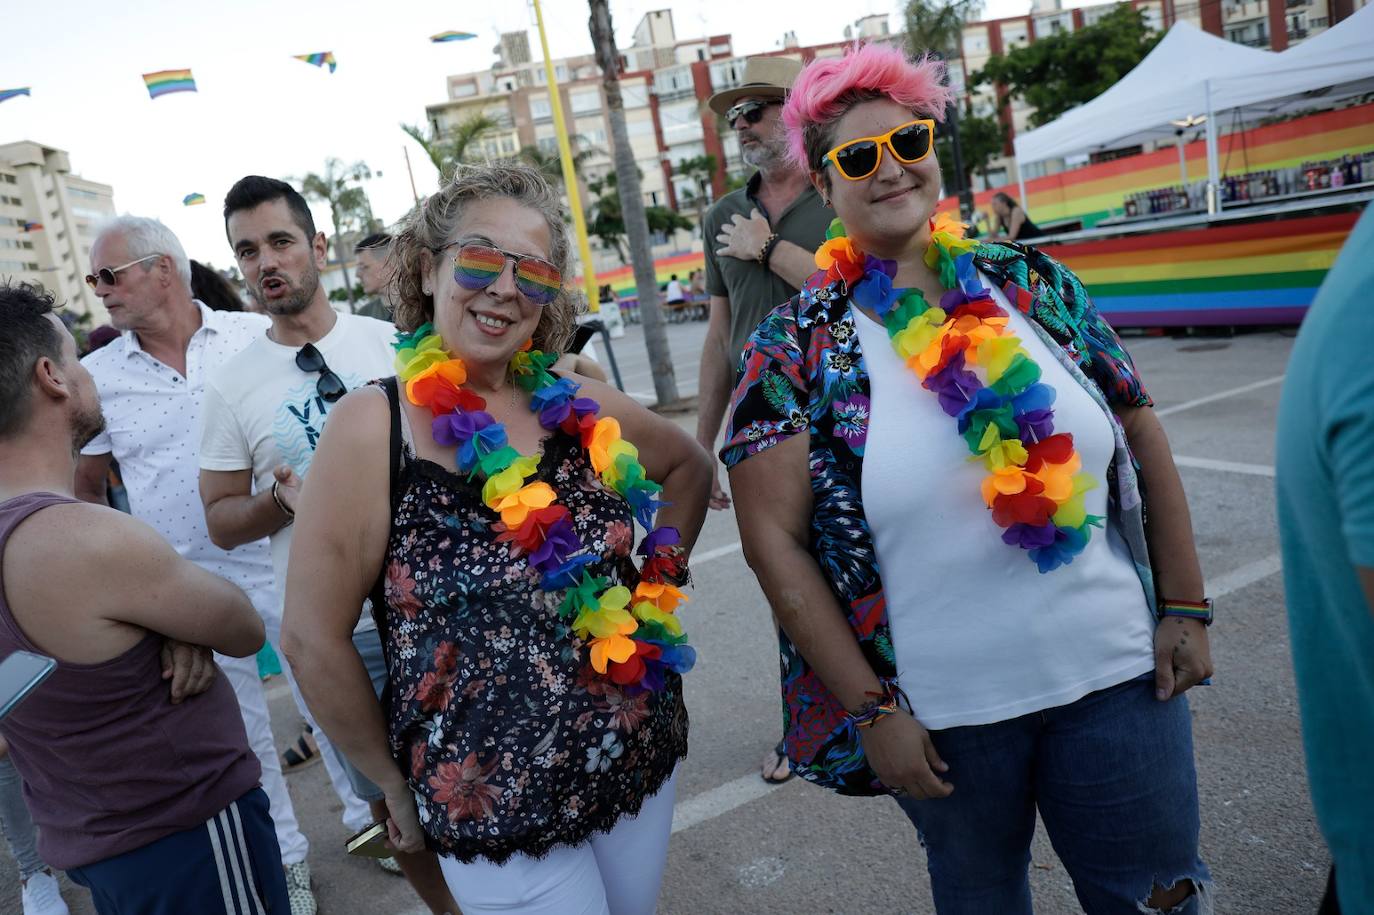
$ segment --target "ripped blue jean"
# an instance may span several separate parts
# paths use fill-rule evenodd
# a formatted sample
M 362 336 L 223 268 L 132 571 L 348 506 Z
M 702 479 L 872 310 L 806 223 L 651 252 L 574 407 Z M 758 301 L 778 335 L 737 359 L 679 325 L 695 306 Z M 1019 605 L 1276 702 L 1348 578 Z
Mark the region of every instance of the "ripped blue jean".
M 987 725 L 952 728 L 930 732 L 935 746 L 950 770 L 945 777 L 956 789 L 948 798 L 898 801 L 915 826 L 926 849 L 936 911 L 941 915 L 1031 915 L 1028 869 L 1037 808 L 1086 915 L 1134 915 L 1157 911 L 1144 905 L 1156 887 L 1169 888 L 1180 880 L 1191 881 L 1197 889 L 1169 915 L 1207 915 L 1210 911 L 1210 873 L 1198 855 L 1199 815 L 1190 718 L 1186 697 L 1157 702 L 1152 673 L 1090 694 L 1070 704 Z

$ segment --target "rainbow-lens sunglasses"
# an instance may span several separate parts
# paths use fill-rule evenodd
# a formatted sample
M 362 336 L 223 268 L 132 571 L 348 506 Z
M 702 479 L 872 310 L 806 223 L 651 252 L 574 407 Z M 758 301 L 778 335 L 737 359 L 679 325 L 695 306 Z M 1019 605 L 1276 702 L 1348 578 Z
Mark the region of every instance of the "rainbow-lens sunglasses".
M 444 248 L 458 246 L 453 265 L 454 280 L 465 289 L 474 291 L 487 288 L 502 274 L 507 259 L 513 261 L 516 289 L 531 302 L 541 306 L 547 305 L 556 298 L 562 287 L 562 272 L 553 264 L 535 256 L 514 254 L 489 244 L 470 242 L 451 244 Z

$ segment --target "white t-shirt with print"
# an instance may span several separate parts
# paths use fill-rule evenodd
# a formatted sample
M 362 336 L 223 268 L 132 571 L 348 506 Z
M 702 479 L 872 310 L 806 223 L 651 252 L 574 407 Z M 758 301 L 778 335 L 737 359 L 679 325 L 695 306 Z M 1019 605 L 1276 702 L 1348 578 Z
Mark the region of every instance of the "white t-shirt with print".
M 1042 575 L 1023 548 L 1006 545 L 982 498 L 983 464 L 974 461 L 955 423 L 894 350 L 885 328 L 855 308 L 855 321 L 871 383 L 871 412 L 862 465 L 863 508 L 871 529 L 882 577 L 899 681 L 920 723 L 931 729 L 991 723 L 1070 703 L 1093 691 L 1112 686 L 1153 669 L 1153 617 L 1128 548 L 1111 526 L 1093 528 L 1088 547 L 1069 564 Z M 983 276 L 996 302 L 1011 315 L 1009 327 L 1042 370 L 1042 381 L 1055 389 L 1054 428 L 1072 434 L 1083 466 L 1099 483 L 1084 499 L 1088 515 L 1107 516 L 1106 474 L 1114 453 L 1113 429 L 1102 408 L 1050 351 L 1026 318 Z
M 299 347 L 279 345 L 264 334 L 211 376 L 207 385 L 204 426 L 200 452 L 200 468 L 213 471 L 252 470 L 256 488 L 261 492 L 272 487 L 275 467 L 285 463 L 305 478 L 332 405 L 317 395 L 318 373 L 304 373 L 294 363 Z M 356 315 L 339 315 L 333 328 L 315 344 L 330 370 L 339 376 L 350 391 L 370 381 L 393 375 L 395 328 L 391 323 Z M 284 590 L 293 526 L 288 525 L 270 536 L 272 561 L 278 585 Z M 361 615 L 359 630 L 373 625 L 368 613 Z

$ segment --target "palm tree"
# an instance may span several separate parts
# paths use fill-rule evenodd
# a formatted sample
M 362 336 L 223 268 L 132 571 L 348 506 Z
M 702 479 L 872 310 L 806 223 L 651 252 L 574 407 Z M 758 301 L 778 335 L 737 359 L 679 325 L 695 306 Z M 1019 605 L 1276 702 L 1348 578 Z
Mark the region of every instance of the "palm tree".
M 548 152 L 537 146 L 525 146 L 517 153 L 517 157 L 540 172 L 548 182 L 556 187 L 562 185 L 563 177 L 561 157 L 558 152 Z M 603 152 L 597 148 L 586 145 L 582 135 L 575 135 L 570 138 L 570 144 L 573 148 L 573 164 L 575 173 L 590 159 Z
M 650 244 L 649 229 L 633 147 L 630 144 L 618 74 L 621 67 L 607 0 L 589 0 L 591 11 L 589 27 L 598 64 L 602 70 L 603 86 L 611 128 L 612 147 L 625 233 L 628 239 L 645 341 L 658 404 L 663 408 L 680 400 L 663 316 L 659 305 L 658 290 Z
M 355 225 L 367 226 L 371 216 L 371 208 L 365 190 L 358 182 L 371 177 L 371 171 L 364 161 L 358 161 L 346 166 L 341 160 L 331 157 L 326 160 L 324 174 L 309 173 L 299 180 L 303 195 L 310 199 L 325 201 L 329 204 L 334 231 L 335 255 L 342 269 L 350 310 L 354 308 L 355 294 L 346 266 L 347 252 L 344 240 L 344 233 Z
M 433 129 L 427 131 L 417 126 L 401 124 L 402 130 L 420 145 L 439 172 L 441 183 L 449 181 L 459 166 L 476 158 L 477 143 L 483 136 L 499 126 L 498 122 L 484 114 L 478 113 L 467 118 L 442 135 Z

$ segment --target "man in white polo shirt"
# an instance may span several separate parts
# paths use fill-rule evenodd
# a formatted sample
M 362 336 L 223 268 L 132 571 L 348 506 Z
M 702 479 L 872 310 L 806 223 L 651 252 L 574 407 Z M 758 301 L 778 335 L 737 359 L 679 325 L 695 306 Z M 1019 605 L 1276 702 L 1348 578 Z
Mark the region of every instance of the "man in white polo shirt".
M 201 492 L 208 529 L 215 542 L 228 548 L 269 535 L 277 583 L 285 586 L 296 500 L 331 408 L 344 394 L 374 379 L 393 375 L 395 329 L 390 323 L 362 316 L 338 314 L 330 305 L 318 276 L 325 263 L 325 236 L 316 230 L 307 202 L 286 182 L 249 175 L 230 188 L 224 207 L 227 236 L 251 294 L 269 316 L 272 325 L 249 346 L 211 375 L 207 387 L 204 431 L 200 453 Z M 434 913 L 458 912 L 432 852 L 395 856 L 409 882 Z M 361 607 L 353 641 L 380 697 L 387 675 L 381 644 L 370 613 Z M 376 820 L 388 817 L 382 791 L 343 759 L 355 792 L 370 804 Z
M 270 631 L 280 632 L 280 596 L 274 584 L 266 543 L 259 539 L 229 553 L 211 543 L 197 497 L 198 435 L 206 375 L 261 336 L 269 321 L 260 315 L 216 312 L 191 297 L 189 260 L 175 235 L 157 220 L 125 216 L 106 224 L 91 249 L 92 275 L 87 278 L 122 336 L 82 360 L 97 385 L 108 428 L 84 447 L 78 467 L 77 496 L 104 505 L 106 478 L 112 456 L 119 464 L 134 515 L 154 527 L 183 557 L 239 586 L 248 594 Z M 293 915 L 312 915 L 316 903 L 309 891 L 308 842 L 299 828 L 275 747 L 266 701 L 255 658 L 232 658 L 216 654 L 215 659 L 236 692 L 251 747 L 259 760 L 287 876 Z

